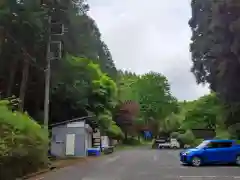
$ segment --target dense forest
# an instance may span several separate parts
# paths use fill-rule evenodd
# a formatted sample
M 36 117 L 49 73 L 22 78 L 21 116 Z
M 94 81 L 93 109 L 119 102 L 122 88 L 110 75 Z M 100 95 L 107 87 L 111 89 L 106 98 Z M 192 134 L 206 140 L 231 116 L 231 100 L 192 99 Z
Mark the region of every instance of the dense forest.
M 116 88 L 114 82 L 116 78 L 117 72 L 110 53 L 106 45 L 101 39 L 101 35 L 94 21 L 86 14 L 89 7 L 81 2 L 77 4 L 70 1 L 64 1 L 64 4 L 55 4 L 53 16 L 57 16 L 65 26 L 68 32 L 59 37 L 53 37 L 63 42 L 62 59 L 51 60 L 51 68 L 52 72 L 51 76 L 50 115 L 51 123 L 58 121 L 67 120 L 70 118 L 83 116 L 87 114 L 87 110 L 91 110 L 95 100 L 103 98 L 102 100 L 106 102 L 111 102 L 115 95 Z M 14 96 L 19 97 L 20 100 L 19 109 L 23 111 L 27 111 L 32 117 L 42 123 L 43 115 L 44 87 L 44 80 L 46 65 L 46 52 L 47 38 L 48 34 L 46 29 L 49 12 L 53 5 L 46 1 L 46 4 L 40 4 L 41 1 L 29 1 L 21 3 L 18 1 L 5 1 L 2 6 L 1 11 L 1 68 L 0 75 L 1 83 L 0 90 L 2 98 Z M 102 95 L 98 93 L 103 88 Z M 65 9 L 62 13 L 61 9 Z
M 84 1 L 70 1 L 27 0 L 23 1 L 13 0 L 4 0 L 0 2 L 0 93 L 2 101 L 0 101 L 0 168 L 1 179 L 12 179 L 35 170 L 42 166 L 47 165 L 48 137 L 48 133 L 42 129 L 43 121 L 45 82 L 47 47 L 51 27 L 48 21 L 50 14 L 53 21 L 61 22 L 67 30 L 62 36 L 51 36 L 52 40 L 62 42 L 61 58 L 51 60 L 50 103 L 49 124 L 89 115 L 95 115 L 103 132 L 111 134 L 114 137 L 122 137 L 123 135 L 121 130 L 112 119 L 112 114 L 117 102 L 117 87 L 116 83 L 117 75 L 117 71 L 112 59 L 111 54 L 106 44 L 102 41 L 100 32 L 94 20 L 87 15 L 89 7 Z M 13 163 L 17 166 L 13 169 Z
M 235 0 L 212 1 L 192 0 L 192 17 L 189 22 L 192 32 L 192 41 L 190 47 L 193 64 L 192 71 L 196 78 L 198 83 L 209 84 L 212 91 L 211 93 L 193 101 L 186 101 L 180 102 L 171 94 L 169 81 L 162 73 L 150 72 L 140 75 L 131 72 L 123 71 L 117 69 L 108 47 L 101 38 L 101 34 L 95 22 L 88 14 L 90 7 L 84 0 L 75 1 L 71 0 L 62 0 L 58 1 L 48 0 L 1 0 L 0 5 L 0 163 L 0 173 L 9 180 L 28 173 L 46 165 L 48 161 L 47 153 L 49 140 L 48 133 L 42 128 L 43 122 L 45 82 L 47 47 L 50 34 L 48 20 L 50 15 L 54 20 L 63 23 L 66 31 L 63 35 L 51 37 L 54 41 L 62 41 L 61 58 L 51 60 L 50 103 L 49 124 L 89 115 L 95 116 L 102 132 L 114 139 L 129 143 L 129 139 L 141 142 L 143 131 L 151 131 L 154 137 L 160 134 L 175 137 L 185 144 L 195 145 L 202 139 L 195 136 L 192 129 L 213 129 L 216 133 L 216 138 L 239 138 L 238 126 L 240 110 L 239 106 L 240 98 L 238 94 L 240 88 L 237 78 L 240 71 L 238 33 L 239 28 L 240 6 Z M 13 163 L 17 166 L 13 171 L 12 167 Z

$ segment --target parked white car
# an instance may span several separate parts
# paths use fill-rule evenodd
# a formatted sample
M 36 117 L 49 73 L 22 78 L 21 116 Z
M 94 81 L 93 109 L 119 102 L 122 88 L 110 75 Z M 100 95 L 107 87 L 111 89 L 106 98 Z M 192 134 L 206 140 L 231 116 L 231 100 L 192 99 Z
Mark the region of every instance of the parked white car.
M 176 140 L 178 139 L 172 139 L 174 138 L 170 139 L 170 142 L 160 143 L 159 142 L 158 147 L 159 149 L 164 148 L 169 148 L 176 149 L 180 148 L 180 143 Z

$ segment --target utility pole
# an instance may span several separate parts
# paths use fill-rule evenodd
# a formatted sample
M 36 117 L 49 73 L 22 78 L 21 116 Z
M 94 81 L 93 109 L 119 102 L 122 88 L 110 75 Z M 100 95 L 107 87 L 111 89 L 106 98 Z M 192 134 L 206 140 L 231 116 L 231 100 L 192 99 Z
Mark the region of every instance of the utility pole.
M 48 16 L 48 21 L 47 34 L 48 38 L 46 56 L 46 63 L 47 63 L 45 71 L 45 91 L 44 108 L 44 128 L 48 129 L 49 119 L 49 105 L 50 87 L 51 69 L 51 58 L 52 58 L 50 46 L 51 40 L 51 23 L 52 19 L 51 14 L 52 13 L 51 10 Z
M 67 33 L 67 28 L 65 28 L 63 23 L 59 22 L 59 20 L 54 19 L 53 13 L 56 13 L 57 10 L 54 7 L 56 1 L 54 0 L 52 6 L 49 11 L 48 13 L 47 32 L 47 40 L 46 59 L 46 63 L 47 63 L 45 71 L 45 89 L 44 108 L 44 128 L 48 129 L 49 121 L 49 111 L 50 93 L 50 89 L 51 69 L 51 61 L 53 60 L 57 60 L 62 58 L 62 53 L 61 55 L 62 49 L 62 42 L 61 40 L 52 40 L 52 36 L 55 36 L 55 39 L 62 36 L 66 31 Z

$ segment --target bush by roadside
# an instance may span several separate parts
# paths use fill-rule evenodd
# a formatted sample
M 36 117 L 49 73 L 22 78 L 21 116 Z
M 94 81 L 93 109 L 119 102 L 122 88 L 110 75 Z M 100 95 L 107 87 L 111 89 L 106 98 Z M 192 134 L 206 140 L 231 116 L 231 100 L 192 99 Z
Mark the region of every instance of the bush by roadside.
M 138 146 L 136 145 L 141 145 L 142 144 L 141 140 L 134 138 L 131 137 L 131 138 L 124 139 L 122 142 L 122 144 L 129 145 Z
M 203 140 L 204 139 L 197 139 L 194 135 L 191 130 L 187 130 L 186 132 L 182 134 L 178 132 L 173 132 L 171 135 L 172 138 L 174 138 L 178 139 L 179 142 L 181 147 L 182 148 L 186 146 L 195 147 L 200 144 Z
M 8 107 L 9 101 L 0 101 L 0 180 L 14 180 L 18 177 L 21 177 L 25 175 L 36 171 L 48 165 L 48 159 L 47 155 L 48 145 L 48 133 L 38 124 L 32 119 L 27 114 L 18 112 L 12 112 Z

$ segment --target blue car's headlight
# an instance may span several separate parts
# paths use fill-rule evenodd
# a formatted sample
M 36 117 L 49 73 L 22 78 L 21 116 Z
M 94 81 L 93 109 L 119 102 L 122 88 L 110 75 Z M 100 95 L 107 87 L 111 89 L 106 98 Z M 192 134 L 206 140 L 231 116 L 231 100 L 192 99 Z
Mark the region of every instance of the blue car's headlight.
M 182 152 L 182 155 L 186 155 L 190 154 L 190 152 Z

